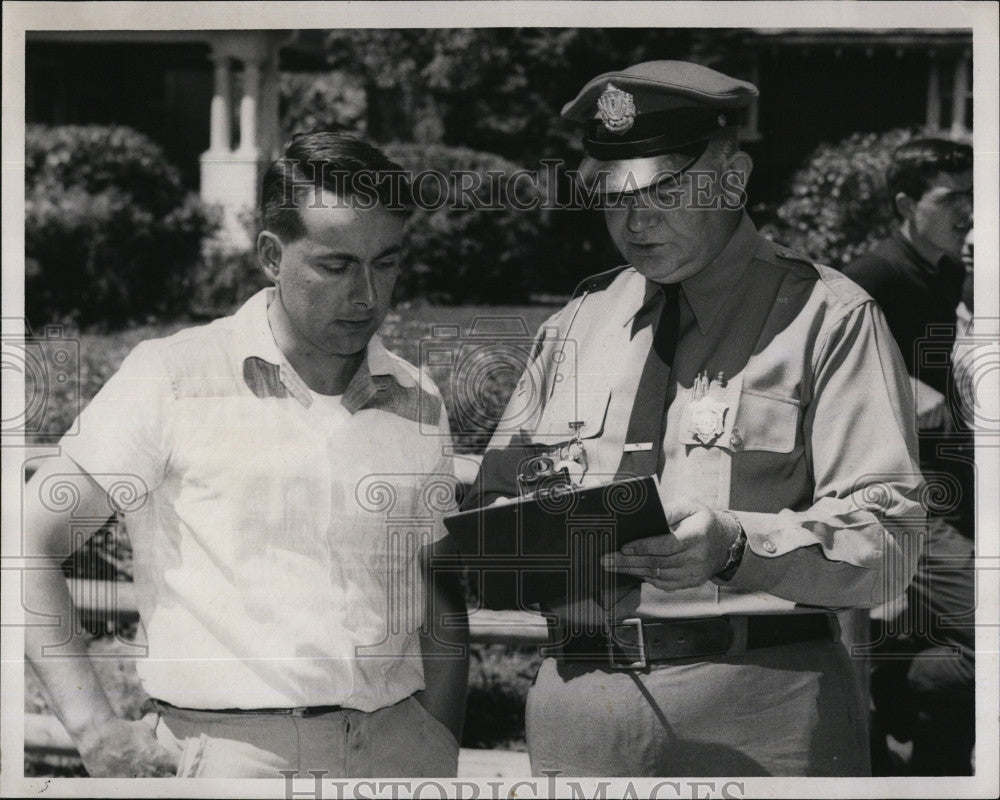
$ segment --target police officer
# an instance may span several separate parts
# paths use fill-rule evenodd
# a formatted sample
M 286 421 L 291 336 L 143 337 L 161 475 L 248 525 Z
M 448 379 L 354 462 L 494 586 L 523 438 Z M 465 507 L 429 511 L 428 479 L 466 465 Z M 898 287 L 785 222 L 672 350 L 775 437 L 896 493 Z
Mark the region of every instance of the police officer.
M 903 591 L 913 572 L 925 519 L 915 496 L 919 483 L 911 396 L 905 368 L 880 311 L 868 296 L 844 276 L 763 239 L 743 210 L 752 161 L 737 143 L 737 113 L 758 93 L 755 86 L 694 64 L 659 60 L 596 77 L 564 108 L 563 116 L 584 125 L 585 156 L 577 175 L 584 189 L 603 200 L 606 225 L 626 263 L 582 282 L 571 302 L 542 325 L 533 357 L 505 418 L 528 420 L 518 430 L 497 432 L 465 507 L 513 494 L 521 456 L 566 452 L 568 441 L 584 452 L 573 479 L 585 487 L 631 476 L 656 475 L 667 525 L 603 557 L 613 585 L 592 602 L 553 597 L 553 655 L 543 662 L 527 702 L 526 723 L 532 770 L 577 775 L 861 776 L 869 773 L 866 714 L 832 609 L 872 606 Z M 594 614 L 602 618 L 599 636 L 585 634 Z

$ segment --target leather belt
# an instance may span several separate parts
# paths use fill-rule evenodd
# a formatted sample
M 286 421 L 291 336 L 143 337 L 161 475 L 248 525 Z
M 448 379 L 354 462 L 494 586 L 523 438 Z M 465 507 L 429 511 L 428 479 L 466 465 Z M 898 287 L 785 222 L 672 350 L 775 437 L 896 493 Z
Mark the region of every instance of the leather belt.
M 176 706 L 165 701 L 154 698 L 152 700 L 154 705 L 187 713 L 227 714 L 236 715 L 284 715 L 304 717 L 312 717 L 346 710 L 343 706 L 337 705 L 314 706 L 309 707 L 243 709 L 239 708 L 207 709 L 196 709 Z
M 827 612 L 783 615 L 738 615 L 690 619 L 650 620 L 635 618 L 616 623 L 602 634 L 582 635 L 567 635 L 564 629 L 554 627 L 549 630 L 553 653 L 562 661 L 584 661 L 604 664 L 613 669 L 642 669 L 653 663 L 676 660 L 719 657 L 727 655 L 738 655 L 747 650 L 779 646 L 820 639 L 834 640 L 840 636 L 836 616 Z

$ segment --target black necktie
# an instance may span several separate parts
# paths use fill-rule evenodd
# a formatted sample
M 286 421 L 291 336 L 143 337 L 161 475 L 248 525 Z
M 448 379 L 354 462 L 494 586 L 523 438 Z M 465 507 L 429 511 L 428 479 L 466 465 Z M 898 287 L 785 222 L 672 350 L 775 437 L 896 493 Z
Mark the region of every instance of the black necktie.
M 679 283 L 660 285 L 662 303 L 651 346 L 646 359 L 634 400 L 625 441 L 625 445 L 639 445 L 640 449 L 625 449 L 615 478 L 622 479 L 631 476 L 659 475 L 664 465 L 663 438 L 671 371 L 678 338 L 679 322 Z

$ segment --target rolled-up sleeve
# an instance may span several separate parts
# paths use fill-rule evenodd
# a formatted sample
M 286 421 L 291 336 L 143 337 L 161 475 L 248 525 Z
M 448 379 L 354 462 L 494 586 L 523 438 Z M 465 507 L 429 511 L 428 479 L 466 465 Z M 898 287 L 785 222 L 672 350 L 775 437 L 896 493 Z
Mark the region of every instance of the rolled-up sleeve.
M 811 398 L 803 417 L 803 436 L 814 481 L 813 504 L 805 510 L 770 513 L 734 511 L 747 533 L 747 546 L 741 565 L 727 585 L 735 589 L 764 591 L 801 604 L 834 607 L 871 607 L 902 594 L 914 574 L 926 529 L 926 514 L 919 500 L 923 481 L 918 467 L 914 405 L 904 363 L 879 308 L 868 299 L 843 313 L 817 348 Z

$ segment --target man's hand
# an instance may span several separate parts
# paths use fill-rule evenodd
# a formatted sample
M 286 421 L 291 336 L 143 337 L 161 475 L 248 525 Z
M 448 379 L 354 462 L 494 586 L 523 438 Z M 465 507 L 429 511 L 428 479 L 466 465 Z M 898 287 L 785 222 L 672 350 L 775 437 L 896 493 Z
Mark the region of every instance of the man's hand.
M 602 562 L 606 569 L 638 576 L 660 589 L 669 591 L 701 585 L 722 569 L 726 562 L 729 548 L 741 533 L 738 522 L 727 514 L 712 510 L 700 502 L 686 498 L 680 498 L 672 502 L 664 502 L 664 509 L 669 529 L 666 533 L 630 542 L 622 547 L 620 553 L 611 553 L 604 556 Z
M 917 425 L 919 430 L 949 429 L 951 421 L 946 399 L 944 395 L 928 385 L 911 376 L 910 379 L 915 399 Z
M 152 728 L 145 721 L 129 721 L 115 718 L 106 722 L 92 735 L 79 744 L 81 757 L 90 776 L 123 778 L 144 777 L 165 777 L 175 775 L 178 765 L 176 756 L 171 754 L 156 738 Z

